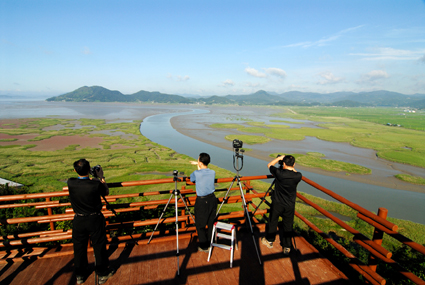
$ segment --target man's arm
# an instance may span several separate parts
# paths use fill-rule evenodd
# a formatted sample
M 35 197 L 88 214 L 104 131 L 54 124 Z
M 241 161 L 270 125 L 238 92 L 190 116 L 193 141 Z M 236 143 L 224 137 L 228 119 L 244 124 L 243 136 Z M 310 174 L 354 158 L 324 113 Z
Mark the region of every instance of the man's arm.
M 282 156 L 279 156 L 271 161 L 271 163 L 270 161 L 267 166 L 268 170 L 271 166 L 273 166 L 285 157 L 285 155 L 280 155 Z

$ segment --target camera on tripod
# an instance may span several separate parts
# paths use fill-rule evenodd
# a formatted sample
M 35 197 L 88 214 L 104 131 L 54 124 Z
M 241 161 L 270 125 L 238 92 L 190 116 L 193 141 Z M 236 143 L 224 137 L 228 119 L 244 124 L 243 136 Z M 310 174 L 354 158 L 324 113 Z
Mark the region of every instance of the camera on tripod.
M 242 148 L 243 144 L 243 142 L 241 140 L 235 139 L 233 141 L 233 147 L 234 149 L 238 149 Z
M 95 165 L 97 166 L 93 166 L 90 170 L 90 174 L 94 177 L 96 178 L 98 177 L 97 175 L 97 171 L 101 170 L 101 166 L 99 165 Z
M 239 171 L 242 169 L 243 165 L 243 156 L 244 150 L 242 149 L 243 143 L 241 140 L 235 139 L 234 139 L 232 143 L 233 148 L 234 150 L 233 161 L 233 165 L 235 169 L 235 170 Z M 239 158 L 241 161 L 241 165 L 239 168 Z

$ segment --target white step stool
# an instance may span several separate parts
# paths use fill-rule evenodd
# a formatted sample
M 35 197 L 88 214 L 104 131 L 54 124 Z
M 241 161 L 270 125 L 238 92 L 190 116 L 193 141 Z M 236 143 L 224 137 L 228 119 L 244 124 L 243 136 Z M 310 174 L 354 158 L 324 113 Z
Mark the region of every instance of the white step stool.
M 230 261 L 230 268 L 232 268 L 233 259 L 234 251 L 234 244 L 236 247 L 236 249 L 238 249 L 237 244 L 235 228 L 235 226 L 231 224 L 220 222 L 215 222 L 213 228 L 211 240 L 211 245 L 209 251 L 208 259 L 207 261 L 209 262 L 212 252 L 213 246 L 225 249 L 230 250 L 231 254 Z M 217 237 L 224 238 L 232 241 L 230 246 L 223 244 L 221 244 L 217 243 Z M 222 230 L 231 231 L 231 234 L 223 233 L 219 232 L 219 230 Z M 214 239 L 214 244 L 213 242 Z

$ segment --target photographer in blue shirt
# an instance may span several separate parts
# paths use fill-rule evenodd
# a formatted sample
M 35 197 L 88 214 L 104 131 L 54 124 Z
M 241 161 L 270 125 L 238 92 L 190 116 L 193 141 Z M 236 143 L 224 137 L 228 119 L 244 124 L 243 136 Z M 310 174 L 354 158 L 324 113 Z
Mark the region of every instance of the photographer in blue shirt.
M 206 153 L 201 153 L 199 156 L 198 161 L 191 161 L 191 164 L 197 165 L 198 169 L 191 174 L 190 177 L 191 182 L 196 183 L 196 190 L 197 196 L 194 209 L 196 221 L 195 223 L 198 235 L 199 246 L 198 251 L 208 252 L 211 238 L 214 221 L 216 216 L 217 206 L 217 200 L 214 193 L 215 189 L 214 183 L 215 181 L 215 171 L 208 168 L 208 164 L 210 163 L 210 156 Z

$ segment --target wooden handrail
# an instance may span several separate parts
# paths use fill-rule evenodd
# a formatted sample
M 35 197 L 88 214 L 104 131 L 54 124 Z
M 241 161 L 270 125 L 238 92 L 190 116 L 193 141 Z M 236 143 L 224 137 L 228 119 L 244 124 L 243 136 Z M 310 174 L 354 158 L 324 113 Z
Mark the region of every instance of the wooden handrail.
M 370 211 L 356 204 L 326 188 L 314 182 L 303 176 L 302 179 L 303 181 L 321 191 L 327 194 L 333 198 L 343 203 L 377 222 L 391 230 L 396 231 L 398 228 L 398 226 L 376 215 Z

